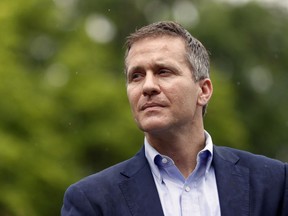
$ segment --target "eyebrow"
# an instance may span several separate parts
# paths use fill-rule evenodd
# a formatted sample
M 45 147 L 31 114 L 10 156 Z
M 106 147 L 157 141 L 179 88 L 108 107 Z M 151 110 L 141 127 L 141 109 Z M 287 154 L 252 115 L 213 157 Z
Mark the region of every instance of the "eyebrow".
M 126 71 L 127 75 L 131 74 L 131 72 L 139 70 L 143 70 L 143 67 L 139 66 L 135 66 L 131 67 L 128 71 L 128 67 Z
M 152 68 L 154 69 L 165 68 L 173 70 L 175 72 L 181 71 L 180 70 L 177 64 L 168 62 L 160 61 L 158 62 L 153 63 Z M 138 71 L 136 70 L 143 71 L 145 67 L 137 65 L 132 67 L 128 70 L 128 67 L 126 71 L 127 76 L 133 72 L 134 71 Z

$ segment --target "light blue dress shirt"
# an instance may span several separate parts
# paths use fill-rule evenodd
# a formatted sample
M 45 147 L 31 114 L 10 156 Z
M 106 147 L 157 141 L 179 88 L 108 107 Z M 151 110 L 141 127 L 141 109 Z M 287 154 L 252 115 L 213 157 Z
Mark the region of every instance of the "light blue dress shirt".
M 150 165 L 161 203 L 163 211 L 165 216 L 220 216 L 221 214 L 214 169 L 212 165 L 213 153 L 213 143 L 210 135 L 205 130 L 205 135 L 206 141 L 204 149 L 199 152 L 197 156 L 197 164 L 195 170 L 185 179 L 184 177 L 176 166 L 173 160 L 167 156 L 159 154 L 148 142 L 145 137 L 145 155 Z

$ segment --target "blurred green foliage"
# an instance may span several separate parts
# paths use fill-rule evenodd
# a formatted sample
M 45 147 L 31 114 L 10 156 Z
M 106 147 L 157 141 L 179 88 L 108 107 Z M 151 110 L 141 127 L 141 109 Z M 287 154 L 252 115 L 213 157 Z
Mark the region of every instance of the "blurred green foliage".
M 262 6 L 252 3 L 237 6 L 211 1 L 173 1 L 129 0 L 115 1 L 40 0 L 15 1 L 1 0 L 0 5 L 0 64 L 0 141 L 0 216 L 44 216 L 59 215 L 65 189 L 72 183 L 85 176 L 132 156 L 143 144 L 143 135 L 136 127 L 131 116 L 126 94 L 123 70 L 123 44 L 127 35 L 136 28 L 153 21 L 169 19 L 178 21 L 188 28 L 192 34 L 201 40 L 211 53 L 211 75 L 214 82 L 214 95 L 209 105 L 205 119 L 206 129 L 211 133 L 215 143 L 247 150 L 288 161 L 287 129 L 288 125 L 288 93 L 287 89 L 288 47 L 288 11 L 282 8 Z M 183 13 L 184 17 L 179 16 L 179 10 L 192 9 L 194 13 Z

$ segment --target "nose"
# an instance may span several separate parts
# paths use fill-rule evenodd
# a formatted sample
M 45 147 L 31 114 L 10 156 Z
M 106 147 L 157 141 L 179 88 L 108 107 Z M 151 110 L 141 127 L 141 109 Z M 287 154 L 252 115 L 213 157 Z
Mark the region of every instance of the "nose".
M 143 95 L 145 96 L 149 96 L 156 95 L 160 93 L 160 89 L 159 84 L 157 78 L 153 73 L 148 73 L 147 71 L 143 85 Z

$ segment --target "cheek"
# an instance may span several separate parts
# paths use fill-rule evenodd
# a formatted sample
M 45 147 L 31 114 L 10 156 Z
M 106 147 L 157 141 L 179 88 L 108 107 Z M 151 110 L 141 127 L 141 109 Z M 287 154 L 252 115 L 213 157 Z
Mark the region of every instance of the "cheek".
M 130 90 L 127 90 L 127 95 L 130 106 L 133 112 L 135 111 L 137 106 L 138 101 L 137 97 L 138 98 L 136 94 L 134 94 L 136 93 Z
M 197 89 L 190 86 L 186 86 L 186 87 L 182 85 L 182 87 L 180 84 L 180 88 L 177 88 L 170 92 L 170 100 L 172 100 L 172 102 L 177 103 L 180 107 L 181 105 L 183 110 L 184 109 L 192 106 L 196 106 L 197 102 L 198 92 L 197 94 Z

